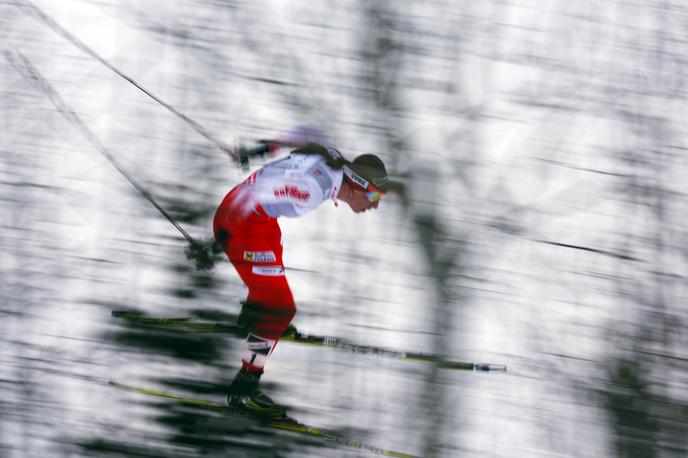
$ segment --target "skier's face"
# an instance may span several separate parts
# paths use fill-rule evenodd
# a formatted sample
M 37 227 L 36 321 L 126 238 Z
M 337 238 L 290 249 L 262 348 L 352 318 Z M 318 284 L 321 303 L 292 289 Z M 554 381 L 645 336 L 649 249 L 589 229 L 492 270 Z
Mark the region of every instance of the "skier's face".
M 349 206 L 351 207 L 352 211 L 356 213 L 360 213 L 372 208 L 373 209 L 377 209 L 379 205 L 379 201 L 371 202 L 368 197 L 366 191 L 354 185 L 350 185 L 351 193 L 351 197 L 348 201 Z

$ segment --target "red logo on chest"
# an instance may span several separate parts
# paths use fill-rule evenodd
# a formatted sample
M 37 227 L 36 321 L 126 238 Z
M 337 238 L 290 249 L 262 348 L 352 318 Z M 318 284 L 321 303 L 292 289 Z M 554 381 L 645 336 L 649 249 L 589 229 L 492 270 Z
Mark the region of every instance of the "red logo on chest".
M 293 186 L 286 186 L 282 188 L 278 188 L 274 189 L 274 195 L 277 197 L 290 197 L 295 199 L 304 201 L 309 199 L 310 193 L 306 191 L 300 191 L 297 187 Z

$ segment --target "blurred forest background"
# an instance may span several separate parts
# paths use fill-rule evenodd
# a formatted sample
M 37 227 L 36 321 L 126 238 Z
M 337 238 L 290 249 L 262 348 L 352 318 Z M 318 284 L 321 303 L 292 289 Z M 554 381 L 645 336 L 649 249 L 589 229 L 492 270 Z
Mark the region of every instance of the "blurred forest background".
M 407 1 L 59 0 L 1 0 L 0 5 L 0 250 L 0 456 L 152 456 L 311 457 L 368 456 L 365 452 L 188 409 L 174 403 L 115 390 L 106 383 L 112 379 L 220 401 L 239 364 L 239 340 L 225 336 L 134 328 L 109 316 L 112 309 L 133 309 L 155 316 L 187 316 L 232 321 L 246 290 L 226 261 L 210 272 L 197 272 L 184 256 L 185 240 L 93 146 L 99 143 L 195 237 L 209 237 L 214 209 L 228 190 L 248 175 L 188 125 L 50 27 L 49 17 L 135 81 L 227 143 L 248 145 L 305 123 L 322 126 L 349 158 L 366 151 L 382 156 L 400 188 L 375 211 L 360 216 L 328 204 L 301 219 L 281 219 L 288 275 L 299 311 L 294 322 L 303 332 L 342 336 L 358 343 L 508 365 L 507 374 L 446 371 L 436 366 L 281 343 L 266 366 L 265 389 L 298 419 L 380 447 L 424 457 L 688 457 L 687 209 L 688 7 L 681 1 Z M 91 134 L 84 137 L 74 113 Z

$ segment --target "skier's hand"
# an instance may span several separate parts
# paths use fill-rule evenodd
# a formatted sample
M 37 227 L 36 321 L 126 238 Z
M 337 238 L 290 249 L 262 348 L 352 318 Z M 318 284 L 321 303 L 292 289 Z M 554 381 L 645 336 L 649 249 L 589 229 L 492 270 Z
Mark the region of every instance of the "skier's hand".
M 275 143 L 268 140 L 258 140 L 259 146 L 251 148 L 243 146 L 239 146 L 237 149 L 239 164 L 241 166 L 244 168 L 248 167 L 250 159 L 256 157 L 263 157 L 272 153 L 276 148 Z
M 237 319 L 237 323 L 241 329 L 242 335 L 248 335 L 253 329 L 256 324 L 262 319 L 264 307 L 258 304 L 246 302 L 242 302 L 242 308 Z
M 212 269 L 215 264 L 215 257 L 210 252 L 206 246 L 197 242 L 192 242 L 185 250 L 186 258 L 193 261 L 197 269 L 203 271 Z

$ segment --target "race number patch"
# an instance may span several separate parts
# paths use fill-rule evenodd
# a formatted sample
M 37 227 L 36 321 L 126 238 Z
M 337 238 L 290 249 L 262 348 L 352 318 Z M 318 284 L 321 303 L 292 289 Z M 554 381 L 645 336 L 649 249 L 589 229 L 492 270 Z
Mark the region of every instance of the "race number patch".
M 276 262 L 276 257 L 273 251 L 258 251 L 256 252 L 244 251 L 244 260 L 252 262 Z
M 284 276 L 284 268 L 280 266 L 253 266 L 252 271 L 255 275 L 269 276 Z

